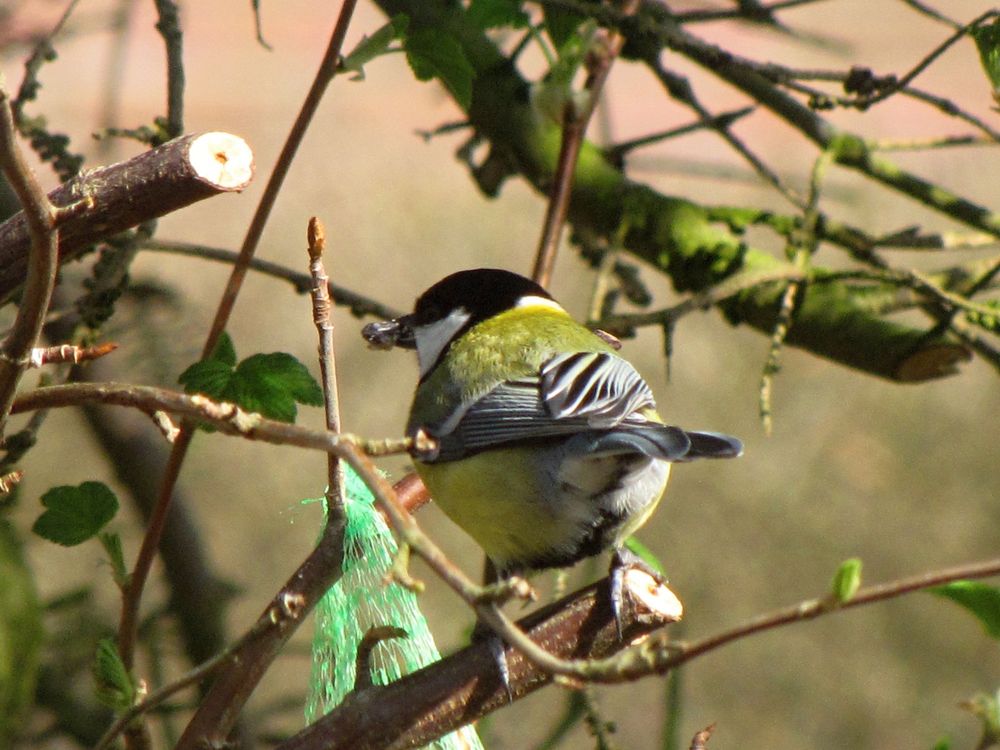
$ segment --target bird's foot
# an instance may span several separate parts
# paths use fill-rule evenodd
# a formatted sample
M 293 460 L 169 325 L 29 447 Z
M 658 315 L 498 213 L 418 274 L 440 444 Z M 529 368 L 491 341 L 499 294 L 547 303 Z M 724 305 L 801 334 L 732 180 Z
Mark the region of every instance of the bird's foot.
M 513 703 L 513 694 L 510 679 L 510 672 L 505 650 L 505 643 L 493 630 L 489 625 L 478 620 L 473 628 L 472 642 L 484 642 L 489 650 L 497 669 L 500 681 L 507 695 L 508 703 Z
M 627 571 L 637 568 L 652 579 L 651 583 L 657 587 L 666 588 L 667 580 L 665 576 L 637 554 L 625 547 L 620 547 L 613 550 L 609 570 L 611 607 L 619 640 L 623 640 L 623 615 L 625 595 L 625 579 Z

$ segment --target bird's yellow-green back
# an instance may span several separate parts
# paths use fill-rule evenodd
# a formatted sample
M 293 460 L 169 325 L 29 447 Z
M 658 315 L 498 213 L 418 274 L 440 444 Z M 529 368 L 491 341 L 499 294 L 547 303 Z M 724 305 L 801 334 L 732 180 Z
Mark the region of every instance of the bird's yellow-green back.
M 539 303 L 512 308 L 477 324 L 451 344 L 449 352 L 418 386 L 410 414 L 409 429 L 435 423 L 451 412 L 458 405 L 480 397 L 503 381 L 537 374 L 542 364 L 556 354 L 570 351 L 613 352 L 612 348 L 594 333 L 574 320 L 557 305 Z

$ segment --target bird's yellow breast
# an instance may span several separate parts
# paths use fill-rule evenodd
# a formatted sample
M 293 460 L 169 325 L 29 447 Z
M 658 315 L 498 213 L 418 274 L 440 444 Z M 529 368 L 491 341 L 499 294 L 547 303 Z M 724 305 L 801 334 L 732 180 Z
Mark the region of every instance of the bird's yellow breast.
M 566 467 L 552 460 L 554 454 L 540 451 L 536 446 L 515 446 L 488 450 L 457 462 L 425 463 L 417 462 L 416 467 L 436 504 L 477 542 L 498 567 L 548 567 L 556 559 L 562 566 L 598 550 L 586 552 L 581 548 L 594 528 L 610 513 L 621 516 L 621 525 L 616 527 L 611 538 L 605 538 L 602 546 L 615 546 L 640 528 L 653 512 L 665 489 L 670 469 L 669 463 L 656 461 L 626 486 L 611 493 L 590 494 L 586 489 L 566 487 L 558 472 Z M 601 467 L 594 466 L 593 471 L 600 475 Z

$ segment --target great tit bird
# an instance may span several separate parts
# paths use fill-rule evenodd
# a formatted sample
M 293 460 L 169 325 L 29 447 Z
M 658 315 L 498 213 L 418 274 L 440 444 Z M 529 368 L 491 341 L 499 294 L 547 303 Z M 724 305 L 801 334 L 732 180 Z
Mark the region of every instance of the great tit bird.
M 607 339 L 576 322 L 541 286 L 517 274 L 499 269 L 474 269 L 451 274 L 420 295 L 412 314 L 364 327 L 363 335 L 375 348 L 416 348 L 420 374 L 405 433 L 432 438 L 433 449 L 416 455 L 416 469 L 437 505 L 482 547 L 500 576 L 571 564 L 610 548 L 615 550 L 648 519 L 664 491 L 672 462 L 740 456 L 743 447 L 739 439 L 713 432 L 692 432 L 662 423 L 650 388 L 630 363 L 618 355 Z

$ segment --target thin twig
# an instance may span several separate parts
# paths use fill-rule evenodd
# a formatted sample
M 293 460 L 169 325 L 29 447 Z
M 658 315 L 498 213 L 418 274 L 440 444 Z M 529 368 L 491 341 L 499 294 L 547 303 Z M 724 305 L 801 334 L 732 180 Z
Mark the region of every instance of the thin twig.
M 666 140 L 706 129 L 717 129 L 727 127 L 756 111 L 756 106 L 747 106 L 695 121 L 686 125 L 664 131 L 618 143 L 606 149 L 607 156 L 614 162 L 618 162 L 635 149 L 660 143 Z
M 166 50 L 167 72 L 167 108 L 166 129 L 167 140 L 180 136 L 184 131 L 184 96 L 185 76 L 183 62 L 183 36 L 180 24 L 178 7 L 173 0 L 154 0 L 158 15 L 156 28 L 164 40 Z
M 961 580 L 986 578 L 1000 575 L 1000 557 L 989 560 L 938 570 L 862 588 L 848 602 L 838 603 L 828 598 L 809 600 L 753 619 L 730 630 L 682 645 L 671 644 L 674 650 L 665 660 L 667 669 L 677 666 L 697 656 L 751 635 L 758 634 L 794 622 L 808 620 L 840 610 L 863 606 L 900 597 L 907 594 Z
M 239 256 L 236 251 L 192 243 L 151 238 L 142 242 L 142 248 L 155 251 L 201 258 L 229 264 L 235 263 Z M 328 288 L 334 304 L 347 307 L 355 317 L 372 316 L 385 320 L 399 317 L 402 313 L 375 300 L 331 282 Z M 309 274 L 291 268 L 265 259 L 255 257 L 250 260 L 250 269 L 269 276 L 291 283 L 298 293 L 306 293 L 311 290 L 312 280 Z
M 996 145 L 993 141 L 980 136 L 968 135 L 923 137 L 919 138 L 886 138 L 869 141 L 867 146 L 874 151 L 904 151 L 927 150 L 969 145 Z
M 0 477 L 0 494 L 5 495 L 9 493 L 22 481 L 24 474 L 22 470 L 16 470 L 5 473 Z
M 34 177 L 17 145 L 14 124 L 8 94 L 0 79 L 0 170 L 16 194 L 22 206 L 31 241 L 28 259 L 28 267 L 23 296 L 12 328 L 0 346 L 0 434 L 3 429 L 21 376 L 29 365 L 29 355 L 40 337 L 54 287 L 58 265 L 58 230 L 56 226 L 56 211 Z
M 341 426 L 331 312 L 332 304 L 329 295 L 329 281 L 323 261 L 325 246 L 325 229 L 318 217 L 311 217 L 308 227 L 308 238 L 309 270 L 313 281 L 311 291 L 313 319 L 318 335 L 318 350 L 327 430 L 339 434 Z M 326 495 L 327 513 L 339 518 L 344 512 L 344 478 L 337 456 L 329 455 L 328 460 L 328 487 Z
M 69 138 L 65 135 L 49 132 L 44 118 L 24 117 L 23 110 L 26 103 L 36 99 L 40 87 L 39 74 L 43 65 L 55 59 L 53 40 L 62 31 L 80 0 L 71 0 L 53 29 L 38 40 L 24 65 L 25 72 L 16 97 L 11 103 L 14 122 L 22 135 L 31 141 L 32 147 L 43 161 L 50 162 L 62 180 L 69 180 L 77 174 L 84 161 L 83 155 L 69 152 Z
M 41 367 L 51 364 L 71 363 L 76 364 L 101 358 L 117 349 L 118 344 L 113 342 L 107 342 L 91 346 L 83 346 L 66 344 L 47 347 L 40 347 L 33 349 L 30 355 L 30 367 Z
M 563 130 L 560 151 L 532 274 L 532 278 L 543 286 L 549 286 L 561 235 L 568 212 L 577 160 L 587 127 L 595 109 L 608 74 L 624 43 L 624 36 L 617 31 L 606 30 L 602 38 L 595 42 L 589 62 L 589 71 L 583 90 L 587 98 L 583 107 L 578 107 L 571 96 L 563 108 Z M 621 13 L 627 18 L 637 10 L 640 0 L 625 0 L 621 7 Z
M 987 121 L 960 107 L 949 99 L 942 97 L 912 86 L 902 89 L 901 94 L 929 104 L 947 115 L 961 120 L 978 129 L 994 143 L 1000 142 L 1000 131 L 990 125 Z
M 119 124 L 119 116 L 121 97 L 124 90 L 122 79 L 126 69 L 125 61 L 132 29 L 132 22 L 137 4 L 137 0 L 117 0 L 109 27 L 114 36 L 110 42 L 108 56 L 102 89 L 102 94 L 98 120 L 101 124 L 100 130 L 107 130 Z M 98 142 L 98 150 L 101 155 L 106 155 L 111 151 L 114 141 L 109 138 L 101 138 Z
M 687 78 L 667 70 L 661 63 L 658 56 L 647 61 L 647 65 L 671 96 L 690 108 L 705 122 L 715 122 L 713 129 L 741 156 L 745 159 L 764 180 L 772 185 L 791 203 L 801 209 L 805 209 L 805 201 L 794 189 L 786 185 L 774 171 L 739 138 L 733 134 L 727 123 L 718 121 L 700 102 Z
M 629 336 L 634 328 L 649 326 L 659 326 L 672 325 L 682 317 L 694 311 L 707 309 L 742 292 L 762 284 L 778 282 L 790 282 L 804 279 L 802 272 L 789 264 L 764 272 L 754 272 L 750 271 L 737 273 L 707 290 L 690 296 L 673 306 L 659 310 L 642 313 L 612 315 L 596 321 L 588 321 L 588 327 L 602 329 L 623 337 Z
M 105 732 L 94 746 L 93 750 L 104 750 L 119 736 L 133 720 L 153 710 L 168 698 L 187 687 L 203 681 L 228 662 L 255 633 L 250 631 L 223 651 L 210 659 L 198 665 L 179 678 L 159 688 L 121 714 Z
M 238 257 L 221 298 L 202 352 L 203 359 L 209 356 L 214 349 L 228 322 L 244 279 L 268 218 L 299 146 L 329 83 L 335 76 L 342 46 L 357 0 L 344 0 L 327 49 L 301 109 L 287 137 L 246 234 Z M 146 531 L 124 601 L 118 631 L 119 650 L 126 666 L 131 668 L 138 612 L 141 597 L 163 530 L 174 489 L 193 434 L 193 426 L 185 424 L 175 441 L 161 483 L 161 490 Z
M 773 377 L 779 370 L 779 360 L 782 347 L 792 324 L 793 314 L 803 282 L 798 279 L 789 282 L 783 293 L 770 340 L 768 353 L 762 372 L 759 388 L 759 415 L 766 435 L 770 435 L 773 427 L 771 400 Z M 810 182 L 810 190 L 801 225 L 789 238 L 789 248 L 793 255 L 793 264 L 805 277 L 808 264 L 818 245 L 816 229 L 819 213 L 818 207 L 821 183 L 832 158 L 831 152 L 827 150 L 820 154 L 814 162 Z
M 776 11 L 812 4 L 822 0 L 782 0 L 765 6 L 761 6 L 760 10 L 752 14 L 747 13 L 742 2 L 739 8 L 696 11 L 691 11 L 675 14 L 675 20 L 679 23 L 687 23 L 739 19 L 759 21 L 761 16 L 769 17 Z
M 962 24 L 948 17 L 936 10 L 926 5 L 918 0 L 900 0 L 905 4 L 912 8 L 918 12 L 943 23 L 956 30 L 962 27 Z
M 997 16 L 1000 12 L 992 9 L 983 13 L 968 23 L 956 29 L 953 34 L 935 48 L 923 58 L 910 70 L 891 85 L 879 89 L 876 93 L 851 97 L 838 98 L 834 100 L 838 105 L 855 107 L 864 110 L 876 103 L 883 101 L 904 88 L 947 50 L 957 42 L 963 38 L 975 27 L 989 19 Z
M 385 456 L 408 452 L 414 446 L 411 438 L 369 440 L 345 433 L 338 434 L 265 418 L 254 412 L 248 412 L 231 403 L 214 401 L 202 395 L 191 395 L 157 387 L 108 382 L 104 383 L 75 383 L 42 387 L 19 393 L 11 409 L 12 415 L 47 408 L 57 408 L 96 403 L 134 408 L 149 414 L 162 411 L 196 422 L 207 422 L 222 434 L 275 444 L 292 446 L 333 453 L 343 459 L 348 446 L 360 454 L 371 456 Z

